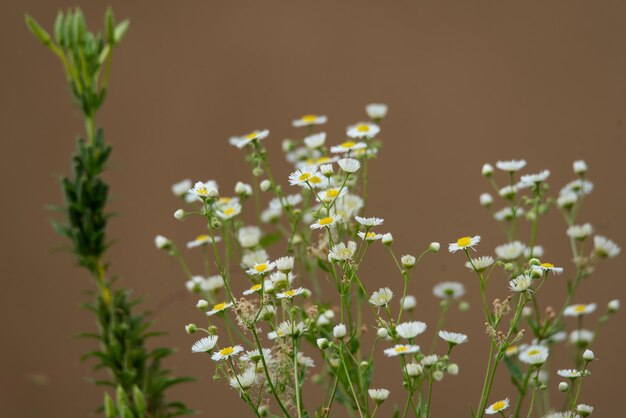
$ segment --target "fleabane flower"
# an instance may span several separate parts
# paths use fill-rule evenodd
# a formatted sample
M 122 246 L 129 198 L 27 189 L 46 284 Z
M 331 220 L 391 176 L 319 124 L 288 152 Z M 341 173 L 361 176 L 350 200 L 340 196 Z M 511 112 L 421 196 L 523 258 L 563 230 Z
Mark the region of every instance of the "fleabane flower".
M 289 175 L 289 184 L 294 185 L 304 186 L 311 181 L 312 178 L 319 177 L 319 175 L 317 171 L 317 167 L 313 166 L 306 166 L 297 170 Z
M 518 218 L 524 214 L 523 208 L 516 208 L 514 212 L 511 207 L 507 206 L 498 211 L 493 214 L 494 218 L 498 221 L 510 221 L 515 218 Z
M 387 104 L 377 103 L 371 103 L 366 106 L 366 112 L 369 117 L 374 120 L 379 120 L 387 116 L 388 108 Z
M 210 335 L 210 336 L 202 338 L 194 343 L 191 349 L 192 353 L 204 353 L 208 352 L 214 348 L 217 342 L 218 338 L 216 335 Z
M 424 322 L 418 321 L 412 321 L 410 322 L 405 322 L 400 324 L 396 326 L 396 331 L 402 338 L 409 339 L 414 338 L 419 335 L 426 331 L 427 326 Z
M 553 264 L 545 262 L 539 265 L 535 266 L 532 267 L 533 270 L 538 270 L 547 273 L 547 272 L 551 272 L 556 275 L 558 275 L 562 273 L 563 272 L 563 268 L 554 266 L 554 264 Z
M 370 232 L 358 232 L 357 235 L 362 239 L 366 241 L 375 241 L 381 239 L 382 239 L 383 235 L 382 234 L 378 234 L 372 231 L 368 231 Z
M 256 246 L 259 244 L 262 234 L 261 229 L 255 226 L 245 226 L 240 228 L 237 235 L 240 245 L 244 248 L 251 248 Z
M 295 261 L 294 257 L 290 256 L 283 256 L 285 257 L 281 257 L 276 260 L 276 266 L 279 271 L 286 272 L 293 270 L 294 266 L 294 261 Z
M 489 415 L 493 415 L 498 414 L 502 411 L 508 408 L 510 403 L 509 398 L 507 398 L 503 400 L 500 400 L 492 404 L 487 408 L 485 409 L 485 413 Z
M 593 233 L 593 228 L 591 224 L 587 223 L 581 225 L 573 225 L 568 228 L 566 232 L 569 237 L 578 240 L 583 240 Z
M 366 122 L 361 122 L 348 127 L 346 132 L 348 137 L 355 139 L 372 138 L 376 136 L 380 131 L 380 127 L 374 123 Z
M 361 225 L 368 227 L 372 227 L 382 225 L 384 221 L 384 219 L 375 217 L 367 217 L 369 218 L 359 216 L 355 216 L 355 220 Z
M 331 215 L 324 217 L 317 220 L 312 224 L 310 226 L 311 229 L 320 229 L 326 227 L 330 228 L 331 227 L 332 227 L 338 222 L 342 219 L 341 215 Z
M 326 133 L 324 132 L 318 132 L 320 133 L 313 134 L 308 136 L 304 138 L 304 142 L 307 147 L 311 149 L 313 149 L 321 147 L 325 143 L 326 137 Z
M 229 138 L 229 143 L 237 148 L 241 149 L 254 141 L 259 141 L 265 138 L 269 135 L 269 130 L 256 130 L 241 136 L 233 136 Z
M 455 299 L 459 298 L 464 295 L 465 291 L 464 285 L 462 283 L 458 282 L 445 281 L 437 284 L 433 287 L 433 294 L 437 297 L 444 299 L 450 298 Z
M 526 247 L 524 244 L 519 241 L 515 241 L 498 246 L 495 248 L 495 252 L 498 258 L 503 260 L 510 261 L 514 260 L 518 258 L 523 254 Z
M 275 268 L 276 264 L 275 262 L 263 261 L 265 262 L 257 263 L 252 267 L 245 272 L 250 275 L 264 275 L 270 272 Z
M 230 219 L 236 216 L 241 213 L 242 207 L 239 203 L 234 202 L 222 207 L 216 211 L 217 216 L 225 220 Z
M 420 348 L 416 345 L 408 345 L 398 344 L 393 347 L 385 349 L 384 352 L 388 357 L 392 357 L 402 355 L 414 353 L 419 352 Z
M 347 244 L 341 243 L 334 245 L 330 251 L 328 257 L 329 262 L 336 261 L 346 261 L 352 259 L 357 249 L 357 244 L 353 241 L 349 241 Z
M 291 299 L 296 296 L 300 295 L 305 292 L 305 288 L 299 287 L 301 288 L 286 290 L 277 294 L 276 297 L 279 299 Z
M 569 339 L 571 343 L 581 346 L 585 346 L 590 343 L 594 340 L 595 334 L 592 330 L 582 329 L 580 330 L 575 330 L 570 333 Z
M 243 351 L 243 347 L 240 345 L 225 347 L 216 352 L 211 356 L 212 360 L 217 361 L 225 360 L 237 355 Z
M 346 187 L 340 188 L 342 189 L 336 188 L 330 188 L 322 191 L 318 193 L 316 197 L 319 202 L 329 203 L 346 195 L 348 191 Z
M 621 248 L 615 243 L 609 239 L 599 235 L 595 235 L 594 238 L 594 250 L 597 255 L 602 258 L 612 258 L 617 256 L 621 252 Z
M 211 316 L 218 313 L 226 310 L 233 306 L 233 302 L 224 302 L 216 304 L 215 304 L 211 310 L 206 312 L 206 316 Z
M 354 173 L 360 169 L 361 165 L 361 164 L 358 160 L 351 158 L 343 158 L 339 160 L 338 159 L 337 163 L 344 172 L 349 173 Z
M 174 195 L 178 197 L 183 197 L 189 190 L 192 186 L 192 181 L 188 179 L 185 179 L 181 181 L 176 183 L 171 186 L 171 190 Z
M 386 287 L 374 292 L 369 299 L 369 302 L 376 307 L 380 307 L 387 306 L 391 300 L 393 296 L 393 292 L 388 288 Z
M 580 378 L 582 375 L 581 371 L 579 371 L 575 369 L 561 369 L 556 372 L 559 376 L 574 380 L 575 379 Z
M 449 252 L 453 253 L 460 250 L 464 250 L 468 248 L 472 248 L 480 242 L 481 238 L 479 235 L 472 237 L 468 236 L 457 239 L 456 243 L 450 243 L 448 249 L 449 247 Z
M 194 188 L 189 189 L 188 193 L 202 199 L 203 198 L 209 198 L 209 197 L 213 198 L 218 196 L 218 191 L 216 183 L 210 181 L 206 183 L 200 182 L 196 182 L 193 187 Z
M 460 333 L 452 332 L 441 330 L 438 334 L 440 338 L 441 338 L 451 345 L 455 345 L 462 344 L 468 341 L 467 335 Z
M 390 393 L 390 391 L 386 389 L 368 389 L 368 393 L 370 397 L 376 404 L 380 404 L 385 401 L 388 397 Z
M 304 334 L 309 330 L 303 322 L 296 323 L 288 320 L 279 324 L 276 331 L 279 336 L 294 336 L 296 337 Z
M 509 281 L 509 289 L 514 292 L 523 292 L 527 291 L 531 292 L 532 282 L 533 282 L 532 277 L 522 274 L 513 279 Z
M 254 367 L 249 367 L 242 373 L 235 376 L 229 378 L 229 383 L 233 388 L 238 389 L 245 391 L 251 388 L 255 384 L 257 375 L 256 376 L 256 371 Z
M 547 359 L 549 354 L 549 350 L 547 347 L 540 345 L 532 345 L 523 350 L 519 355 L 519 360 L 527 364 L 536 365 L 543 364 Z
M 544 170 L 538 173 L 532 174 L 522 175 L 519 182 L 518 187 L 530 187 L 541 182 L 545 182 L 550 175 L 550 170 Z
M 589 314 L 594 312 L 597 306 L 594 302 L 590 304 L 578 304 L 567 306 L 563 312 L 563 316 L 580 316 Z
M 346 141 L 337 146 L 332 146 L 330 150 L 333 153 L 344 153 L 357 150 L 366 148 L 367 144 L 363 142 Z
M 325 124 L 327 121 L 327 116 L 319 115 L 308 114 L 301 117 L 292 121 L 292 125 L 295 127 L 303 127 L 315 125 Z
M 501 170 L 503 171 L 510 172 L 514 172 L 519 170 L 526 166 L 526 161 L 524 160 L 510 160 L 506 161 L 497 161 L 496 163 L 496 167 Z
M 571 192 L 582 195 L 586 195 L 590 194 L 593 190 L 593 183 L 586 180 L 578 179 L 571 182 L 566 185 L 560 190 L 559 194 L 562 195 L 566 193 Z
M 473 270 L 475 269 L 476 271 L 481 272 L 485 270 L 489 267 L 494 264 L 494 259 L 490 256 L 480 256 L 482 257 L 472 258 L 472 262 L 468 261 L 464 264 L 468 269 Z
M 252 295 L 252 294 L 260 292 L 262 290 L 263 286 L 262 284 L 254 284 L 248 289 L 243 292 L 243 295 Z

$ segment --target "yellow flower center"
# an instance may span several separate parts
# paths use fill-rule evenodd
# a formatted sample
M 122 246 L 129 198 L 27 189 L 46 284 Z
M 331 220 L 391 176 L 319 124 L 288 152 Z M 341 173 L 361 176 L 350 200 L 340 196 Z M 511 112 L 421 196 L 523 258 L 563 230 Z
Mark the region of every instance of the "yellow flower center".
M 233 208 L 227 208 L 224 212 L 224 214 L 228 216 L 234 213 L 235 211 L 235 209 Z
M 308 180 L 311 176 L 311 174 L 309 173 L 302 173 L 298 178 L 298 180 L 303 181 L 304 181 Z
M 318 116 L 309 114 L 310 115 L 305 115 L 301 117 L 301 120 L 306 123 L 311 123 L 316 121 Z
M 266 263 L 264 263 L 254 266 L 254 268 L 257 272 L 261 272 L 265 271 L 268 267 Z
M 234 350 L 234 348 L 232 347 L 227 347 L 220 350 L 219 353 L 222 356 L 227 356 L 233 354 Z
M 208 195 L 208 191 L 207 188 L 203 187 L 201 187 L 196 190 L 196 192 L 200 195 Z
M 538 354 L 540 354 L 540 350 L 534 349 L 532 350 L 530 350 L 527 354 L 530 356 L 534 356 Z
M 309 182 L 312 184 L 318 184 L 322 181 L 320 177 L 316 176 L 309 178 Z
M 245 138 L 246 139 L 250 140 L 256 138 L 256 137 L 258 133 L 255 131 L 253 132 L 252 132 L 246 135 Z
M 218 201 L 220 202 L 218 203 L 226 204 L 230 202 L 231 200 L 231 198 L 229 197 L 220 197 Z
M 346 148 L 350 148 L 356 145 L 357 144 L 353 141 L 347 141 L 343 143 L 342 142 L 341 147 Z
M 542 263 L 540 266 L 544 268 L 549 269 L 554 267 L 554 265 L 550 263 Z
M 219 311 L 225 309 L 226 305 L 226 303 L 221 303 L 214 305 L 213 308 L 214 311 Z
M 365 237 L 369 239 L 375 238 L 376 234 L 373 232 L 368 232 Z
M 291 297 L 295 295 L 295 291 L 293 290 L 288 290 L 284 292 L 284 295 L 288 297 Z
M 409 349 L 405 346 L 397 346 L 399 347 L 395 347 L 395 352 L 398 353 L 402 353 L 407 351 Z
M 506 354 L 510 354 L 509 355 L 516 353 L 518 348 L 516 345 L 512 345 L 514 346 L 510 346 L 505 350 Z
M 575 312 L 581 313 L 585 311 L 586 309 L 586 305 L 580 304 L 574 307 Z
M 362 132 L 369 132 L 370 129 L 368 125 L 362 124 L 357 126 L 357 131 Z
M 319 222 L 320 225 L 328 225 L 332 223 L 334 219 L 331 217 L 327 217 L 320 219 Z
M 326 196 L 332 198 L 336 198 L 339 194 L 339 190 L 335 189 L 330 189 L 326 191 Z
M 457 246 L 462 247 L 466 247 L 470 245 L 471 243 L 471 237 L 462 237 L 457 240 Z
M 260 284 L 256 284 L 254 285 L 249 289 L 252 291 L 257 291 L 261 289 L 262 285 Z
M 200 235 L 195 238 L 195 241 L 202 241 L 210 239 L 210 236 L 205 234 L 201 235 Z
M 322 156 L 324 157 L 320 157 L 317 161 L 316 160 L 317 164 L 322 164 L 330 160 L 330 158 L 326 156 Z
M 495 411 L 499 411 L 505 408 L 506 407 L 506 403 L 503 401 L 498 401 L 492 405 L 492 409 Z

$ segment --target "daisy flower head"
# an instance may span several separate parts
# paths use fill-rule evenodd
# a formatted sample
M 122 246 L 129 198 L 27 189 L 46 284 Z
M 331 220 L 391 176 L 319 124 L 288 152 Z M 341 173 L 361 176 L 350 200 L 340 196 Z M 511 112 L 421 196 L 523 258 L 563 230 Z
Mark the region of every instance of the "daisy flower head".
M 380 131 L 380 127 L 374 123 L 366 122 L 362 122 L 355 124 L 348 127 L 346 132 L 348 137 L 355 139 L 372 138 L 376 136 Z
M 516 218 L 518 218 L 524 214 L 523 208 L 516 208 L 514 212 L 511 207 L 507 206 L 496 212 L 493 215 L 496 220 L 501 222 L 504 221 L 510 221 Z
M 466 262 L 465 265 L 468 269 L 473 270 L 475 269 L 476 271 L 481 272 L 485 270 L 492 265 L 496 261 L 490 256 L 480 256 L 482 257 L 472 258 L 471 262 L 469 261 Z
M 541 271 L 545 273 L 551 272 L 556 275 L 558 275 L 562 273 L 563 272 L 563 268 L 554 266 L 554 264 L 553 264 L 545 262 L 538 265 L 532 267 L 533 270 L 537 270 Z
M 279 299 L 291 299 L 296 296 L 303 294 L 306 290 L 304 288 L 300 287 L 301 288 L 286 290 L 283 292 L 278 293 L 276 296 Z
M 594 187 L 592 182 L 586 180 L 578 179 L 569 183 L 562 188 L 559 193 L 560 195 L 570 192 L 580 195 L 587 195 L 592 192 Z
M 498 258 L 503 260 L 510 261 L 516 260 L 518 258 L 523 254 L 526 247 L 524 244 L 519 241 L 515 241 L 498 246 L 495 248 L 495 252 Z
M 241 136 L 234 136 L 230 137 L 229 142 L 231 145 L 235 146 L 240 149 L 241 149 L 254 141 L 259 141 L 265 138 L 269 135 L 269 130 L 256 130 Z
M 275 262 L 263 261 L 265 262 L 257 263 L 252 267 L 245 272 L 250 275 L 265 275 L 272 271 L 275 268 L 276 264 Z
M 419 335 L 426 331 L 427 326 L 424 322 L 418 321 L 412 321 L 410 322 L 405 322 L 400 324 L 396 326 L 396 331 L 401 338 L 409 339 L 414 338 Z
M 317 220 L 312 224 L 310 225 L 310 229 L 314 229 L 329 228 L 333 227 L 334 225 L 342 219 L 341 215 L 328 215 L 328 216 L 321 218 Z
M 519 360 L 527 364 L 534 365 L 538 365 L 542 364 L 547 360 L 549 353 L 549 349 L 542 345 L 532 345 L 523 350 L 519 355 Z
M 590 304 L 578 304 L 567 306 L 563 312 L 563 316 L 574 316 L 576 317 L 589 314 L 594 312 L 597 306 L 594 302 Z
M 387 104 L 377 103 L 371 103 L 366 106 L 366 112 L 369 117 L 374 120 L 378 120 L 382 119 L 387 116 L 388 108 Z
M 393 296 L 393 292 L 388 288 L 386 287 L 374 292 L 369 299 L 369 301 L 373 306 L 379 307 L 388 306 Z
M 262 284 L 254 284 L 248 289 L 243 292 L 243 295 L 252 295 L 252 294 L 260 292 L 262 290 L 263 286 Z
M 368 218 L 359 216 L 355 216 L 355 220 L 361 225 L 368 227 L 372 227 L 382 225 L 384 221 L 384 219 L 375 217 L 370 217 Z
M 532 292 L 532 284 L 533 280 L 530 276 L 522 274 L 513 279 L 509 283 L 509 289 L 514 292 L 526 292 L 524 291 Z
M 249 367 L 242 373 L 229 378 L 229 383 L 231 387 L 245 391 L 251 388 L 255 384 L 257 375 L 255 368 Z
M 383 235 L 375 233 L 375 232 L 370 231 L 368 232 L 358 232 L 358 236 L 362 239 L 369 242 L 378 240 L 382 239 Z
M 208 352 L 214 348 L 218 340 L 218 336 L 214 335 L 210 335 L 210 336 L 202 338 L 194 343 L 191 349 L 192 353 L 204 353 Z
M 276 331 L 279 336 L 292 336 L 296 337 L 305 334 L 308 330 L 307 326 L 302 322 L 296 323 L 288 320 L 279 324 Z
M 217 210 L 216 211 L 217 216 L 224 220 L 230 219 L 240 214 L 243 207 L 237 202 L 233 202 Z
M 171 186 L 171 190 L 174 195 L 178 197 L 183 197 L 189 190 L 192 186 L 192 181 L 188 179 L 185 179 L 181 181 L 176 183 Z
M 256 363 L 260 361 L 263 357 L 266 363 L 273 363 L 274 361 L 270 348 L 262 348 L 262 350 L 256 349 L 247 352 L 241 356 L 241 360 L 246 361 L 252 363 Z
M 585 346 L 589 344 L 594 340 L 595 334 L 594 332 L 586 329 L 579 330 L 575 330 L 571 332 L 569 337 L 571 343 L 580 346 Z
M 392 357 L 402 355 L 414 353 L 419 352 L 420 347 L 416 345 L 408 345 L 398 344 L 393 347 L 385 349 L 384 352 L 388 357 Z
M 485 409 L 485 413 L 489 415 L 493 415 L 498 414 L 502 411 L 508 408 L 510 403 L 509 398 L 507 398 L 503 400 L 500 400 L 492 404 L 487 408 Z
M 239 229 L 237 236 L 239 243 L 243 248 L 251 248 L 256 246 L 259 244 L 262 234 L 261 229 L 256 226 L 244 226 Z
M 322 174 L 327 177 L 331 177 L 334 173 L 332 163 L 327 163 L 329 164 L 323 164 L 319 166 L 319 169 Z
M 225 347 L 216 352 L 211 356 L 212 360 L 217 361 L 225 360 L 237 355 L 243 351 L 243 347 L 240 345 Z
M 550 170 L 544 170 L 538 173 L 532 174 L 522 175 L 519 182 L 518 187 L 530 187 L 540 183 L 545 182 L 550 175 Z
M 295 258 L 292 256 L 285 256 L 277 259 L 276 262 L 277 269 L 282 272 L 288 272 L 292 270 L 293 270 L 294 266 Z
M 317 171 L 317 167 L 313 166 L 304 166 L 289 175 L 289 181 L 290 185 L 295 185 L 304 186 L 310 183 L 311 180 L 316 177 L 320 177 Z
M 527 165 L 525 160 L 509 160 L 507 161 L 497 161 L 496 163 L 496 167 L 501 170 L 503 171 L 510 172 L 514 172 L 518 171 Z
M 583 240 L 593 233 L 593 228 L 591 224 L 587 223 L 581 225 L 573 225 L 568 228 L 566 232 L 569 237 L 578 240 Z
M 295 127 L 305 127 L 309 126 L 325 124 L 327 121 L 327 116 L 319 115 L 308 114 L 301 117 L 292 121 L 292 125 Z
M 366 148 L 367 144 L 363 142 L 346 141 L 341 144 L 336 146 L 332 146 L 330 150 L 333 153 L 345 153 L 362 149 Z
M 457 299 L 464 295 L 465 291 L 464 285 L 462 283 L 458 282 L 445 281 L 437 284 L 433 287 L 433 294 L 437 297 L 443 299 Z
M 346 261 L 352 259 L 353 256 L 357 249 L 357 244 L 353 241 L 349 241 L 347 244 L 341 243 L 334 245 L 330 251 L 328 257 L 329 262 L 336 261 Z
M 233 302 L 223 302 L 221 303 L 215 304 L 211 310 L 206 312 L 206 316 L 211 316 L 218 313 L 222 312 L 229 308 L 233 306 Z
M 479 235 L 473 237 L 467 236 L 459 238 L 455 243 L 450 243 L 448 249 L 449 247 L 449 252 L 453 253 L 460 250 L 464 250 L 468 248 L 472 248 L 480 242 L 481 238 Z
M 578 404 L 576 407 L 576 412 L 582 417 L 587 417 L 593 413 L 594 407 L 590 405 L 584 404 Z
M 376 404 L 380 404 L 385 401 L 388 397 L 390 393 L 390 391 L 386 389 L 368 389 L 368 393 L 370 397 Z
M 524 251 L 524 257 L 528 259 L 534 257 L 539 258 L 543 257 L 545 253 L 544 248 L 540 245 L 536 245 L 531 248 L 532 247 L 526 247 Z
M 559 376 L 574 380 L 575 379 L 580 378 L 582 375 L 581 371 L 579 371 L 575 369 L 561 369 L 556 372 Z
M 599 235 L 595 235 L 594 238 L 594 248 L 595 254 L 602 258 L 612 258 L 617 256 L 621 252 L 621 248 L 615 243 L 609 239 Z
M 304 142 L 307 147 L 311 149 L 315 149 L 320 147 L 325 144 L 326 137 L 326 133 L 324 132 L 318 132 L 320 133 L 313 134 L 308 136 L 304 138 Z
M 440 338 L 441 338 L 451 345 L 455 345 L 462 344 L 468 341 L 468 339 L 467 335 L 460 333 L 453 332 L 449 332 L 444 330 L 440 330 L 438 334 Z
M 567 209 L 571 209 L 578 200 L 578 196 L 576 193 L 572 192 L 566 192 L 561 194 L 560 194 L 557 199 L 557 204 L 560 208 Z
M 351 158 L 343 158 L 339 160 L 338 159 L 337 163 L 344 172 L 349 173 L 354 173 L 360 169 L 361 165 L 361 164 L 358 160 Z
M 330 188 L 322 191 L 317 194 L 316 199 L 320 202 L 329 203 L 346 195 L 348 191 L 347 187 L 341 188 L 334 188 Z
M 210 181 L 206 183 L 200 182 L 196 182 L 192 188 L 188 192 L 189 194 L 201 199 L 214 198 L 218 196 L 218 191 L 217 184 L 214 182 Z
M 431 367 L 436 364 L 439 359 L 439 356 L 435 354 L 431 354 L 433 355 L 428 355 L 423 358 L 422 357 L 421 364 L 426 367 Z

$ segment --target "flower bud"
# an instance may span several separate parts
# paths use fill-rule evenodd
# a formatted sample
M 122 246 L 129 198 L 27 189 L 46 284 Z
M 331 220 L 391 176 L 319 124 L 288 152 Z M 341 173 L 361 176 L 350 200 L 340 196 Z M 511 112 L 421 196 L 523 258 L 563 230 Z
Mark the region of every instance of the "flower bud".
M 529 260 L 529 265 L 532 266 L 539 266 L 541 264 L 540 260 L 536 258 L 533 258 Z
M 415 266 L 416 260 L 414 256 L 410 255 L 405 255 L 401 257 L 401 262 L 404 268 L 409 269 Z
M 386 328 L 379 328 L 377 331 L 377 336 L 380 338 L 385 338 L 388 336 L 388 332 Z
M 320 166 L 320 171 L 323 175 L 327 177 L 331 177 L 333 174 L 333 169 L 332 164 L 324 164 Z
M 479 201 L 480 199 L 480 204 L 484 207 L 490 207 L 493 202 L 493 197 L 488 193 L 482 193 L 480 196 Z
M 413 377 L 419 376 L 423 371 L 423 369 L 421 365 L 416 363 L 410 363 L 406 365 L 406 372 L 408 376 Z
M 158 249 L 168 249 L 171 245 L 171 241 L 167 238 L 161 235 L 157 235 L 155 238 L 155 244 Z
M 567 382 L 560 382 L 558 386 L 559 390 L 559 391 L 563 392 L 567 392 L 569 388 L 569 386 Z
M 183 209 L 179 209 L 175 211 L 174 216 L 177 220 L 181 221 L 185 219 L 186 215 L 185 211 Z
M 209 189 L 208 196 L 210 198 L 217 198 L 219 195 L 219 193 L 217 189 L 213 187 Z
M 382 243 L 387 246 L 391 246 L 393 242 L 393 237 L 391 233 L 384 233 L 382 239 Z
M 366 369 L 369 367 L 369 363 L 366 361 L 361 361 L 360 366 L 361 368 Z
M 316 341 L 318 346 L 320 350 L 325 350 L 327 347 L 328 349 L 328 340 L 325 338 L 318 338 Z
M 283 152 L 289 152 L 293 150 L 295 145 L 293 140 L 289 139 L 284 139 L 281 144 Z
M 239 195 L 250 196 L 252 193 L 252 187 L 248 184 L 241 182 L 237 182 L 235 188 L 235 193 Z
M 576 410 L 581 417 L 585 417 L 590 416 L 594 409 L 592 406 L 584 404 L 581 404 L 577 405 Z
M 195 307 L 201 310 L 207 310 L 209 306 L 209 302 L 203 299 L 199 299 Z
M 265 179 L 266 180 L 261 181 L 260 186 L 261 190 L 264 192 L 268 191 L 271 187 L 271 183 L 269 180 Z
M 584 160 L 579 160 L 578 161 L 574 161 L 573 166 L 573 171 L 577 174 L 581 175 L 585 174 L 587 170 L 587 166 Z
M 483 165 L 482 170 L 482 175 L 488 178 L 493 174 L 493 166 L 490 164 L 487 163 Z
M 414 296 L 410 295 L 406 295 L 403 300 L 401 300 L 403 310 L 408 311 L 412 311 L 416 306 L 416 299 Z
M 543 272 L 541 269 L 531 269 L 530 274 L 533 279 L 537 279 L 542 277 L 544 273 Z
M 255 167 L 252 171 L 252 173 L 255 177 L 259 177 L 260 176 L 263 174 L 263 169 L 259 167 Z
M 432 373 L 433 378 L 437 381 L 441 381 L 444 377 L 444 373 L 438 370 Z
M 195 324 L 189 324 L 185 326 L 185 330 L 188 334 L 192 334 L 196 332 L 196 328 L 197 329 Z
M 512 263 L 506 263 L 504 266 L 504 270 L 507 272 L 513 272 L 515 267 L 514 266 Z
M 532 315 L 533 311 L 531 307 L 530 307 L 527 306 L 522 309 L 522 316 L 525 317 L 529 317 Z
M 459 309 L 461 312 L 465 312 L 469 310 L 470 308 L 470 303 L 466 301 L 461 301 L 459 304 Z
M 608 309 L 609 313 L 613 313 L 617 312 L 620 308 L 620 301 L 617 299 L 613 299 L 615 300 L 611 300 L 608 304 Z
M 429 250 L 434 253 L 435 253 L 439 252 L 440 248 L 440 243 L 438 242 L 431 242 L 429 246 Z
M 450 363 L 447 368 L 447 372 L 452 375 L 458 375 L 459 369 L 458 365 L 454 363 Z
M 595 358 L 593 351 L 586 349 L 583 354 L 583 358 L 586 362 L 590 362 L 594 360 Z
M 338 339 L 341 339 L 345 337 L 347 332 L 346 327 L 344 324 L 337 324 L 333 329 L 333 336 Z
M 334 368 L 338 368 L 340 364 L 340 360 L 337 358 L 332 358 L 329 360 L 330 366 Z

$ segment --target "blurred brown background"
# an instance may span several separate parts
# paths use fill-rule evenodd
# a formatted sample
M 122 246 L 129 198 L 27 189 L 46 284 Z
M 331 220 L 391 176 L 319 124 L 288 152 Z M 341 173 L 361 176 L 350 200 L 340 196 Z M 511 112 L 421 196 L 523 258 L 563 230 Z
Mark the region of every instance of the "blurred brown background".
M 341 142 L 344 126 L 364 118 L 364 104 L 374 101 L 389 103 L 390 113 L 383 125 L 385 148 L 372 167 L 370 215 L 385 217 L 385 229 L 394 233 L 398 253 L 417 253 L 434 239 L 446 243 L 464 234 L 482 234 L 481 252 L 488 253 L 505 238 L 478 202 L 478 195 L 489 188 L 480 175 L 481 164 L 499 159 L 526 158 L 530 172 L 549 167 L 554 191 L 572 178 L 571 161 L 584 158 L 596 187 L 580 218 L 592 223 L 599 232 L 626 246 L 626 163 L 624 121 L 626 110 L 626 3 L 620 1 L 442 2 L 407 1 L 311 2 L 132 2 L 112 1 L 117 18 L 129 17 L 133 23 L 126 39 L 115 53 L 110 93 L 98 121 L 115 148 L 109 178 L 115 198 L 110 207 L 123 215 L 111 223 L 110 236 L 119 240 L 111 252 L 112 272 L 120 273 L 126 286 L 147 297 L 158 327 L 170 333 L 159 343 L 181 347 L 169 363 L 176 373 L 198 376 L 199 381 L 169 392 L 209 416 L 237 416 L 245 409 L 233 390 L 211 380 L 213 366 L 209 360 L 188 354 L 193 338 L 182 332 L 184 323 L 201 320 L 193 298 L 183 291 L 183 276 L 174 261 L 154 248 L 152 238 L 159 232 L 182 243 L 199 232 L 199 222 L 176 223 L 171 214 L 179 206 L 168 187 L 182 178 L 218 178 L 223 190 L 231 190 L 237 180 L 251 177 L 239 151 L 227 143 L 228 136 L 263 127 L 272 130 L 266 144 L 285 184 L 288 171 L 280 150 L 281 139 L 301 133 L 290 126 L 290 119 L 306 113 L 328 114 L 329 142 Z M 0 417 L 89 417 L 101 400 L 101 391 L 85 380 L 92 372 L 77 360 L 93 343 L 74 338 L 76 332 L 93 330 L 93 318 L 78 307 L 91 283 L 84 271 L 74 268 L 71 256 L 51 251 L 64 242 L 51 230 L 45 204 L 61 202 L 55 173 L 67 173 L 75 136 L 83 131 L 80 115 L 71 102 L 59 62 L 29 35 L 22 21 L 26 11 L 50 28 L 57 8 L 80 4 L 92 26 L 99 25 L 107 2 L 31 1 L 4 2 L 0 16 L 1 95 L 0 108 L 3 164 L 2 249 Z M 461 374 L 436 386 L 434 417 L 467 417 L 469 405 L 477 403 L 487 354 L 476 283 L 462 265 L 462 257 L 443 253 L 425 260 L 410 290 L 418 296 L 418 317 L 434 327 L 437 305 L 430 293 L 433 284 L 443 279 L 465 281 L 473 308 L 470 315 L 451 313 L 448 328 L 469 333 L 471 342 L 457 351 Z M 609 322 L 594 350 L 599 359 L 580 399 L 596 407 L 595 416 L 616 416 L 623 412 L 625 361 L 623 314 Z M 584 283 L 577 302 L 598 302 L 602 311 L 608 299 L 624 297 L 625 255 L 600 265 L 592 281 Z M 539 238 L 550 259 L 572 271 L 563 221 L 555 211 Z M 369 288 L 401 285 L 389 280 L 392 264 L 379 248 L 366 264 Z M 382 360 L 377 377 L 378 387 L 400 378 L 391 360 Z M 564 277 L 554 279 L 545 290 L 557 306 L 563 298 Z M 497 380 L 493 398 L 515 395 L 504 373 Z M 503 282 L 494 288 L 491 297 L 506 295 Z M 405 400 L 399 387 L 392 387 L 394 402 Z M 568 364 L 563 353 L 554 355 L 557 365 Z M 390 404 L 380 414 L 390 414 Z

